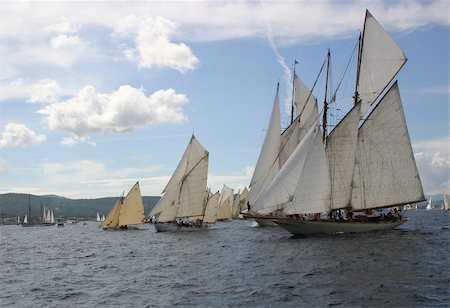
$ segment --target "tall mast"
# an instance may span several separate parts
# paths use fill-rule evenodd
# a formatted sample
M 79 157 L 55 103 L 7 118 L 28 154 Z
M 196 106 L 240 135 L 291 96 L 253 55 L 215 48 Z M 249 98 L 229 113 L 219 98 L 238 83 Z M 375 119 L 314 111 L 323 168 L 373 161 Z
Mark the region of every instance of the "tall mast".
M 292 86 L 292 95 L 291 112 L 291 124 L 294 120 L 294 104 L 295 96 L 294 98 L 295 90 L 295 65 L 299 63 L 298 62 L 296 59 L 294 62 L 293 69 Z
M 362 36 L 361 31 L 359 36 L 358 43 L 358 57 L 357 64 L 356 81 L 355 88 L 354 101 L 354 105 L 356 105 L 358 103 L 359 99 L 359 95 L 358 91 L 359 85 L 360 69 L 361 63 L 362 45 Z
M 327 65 L 326 80 L 325 91 L 324 102 L 323 119 L 322 123 L 323 127 L 323 142 L 325 143 L 326 138 L 327 134 L 327 117 L 328 105 L 327 98 L 329 74 L 330 66 L 330 49 L 328 49 L 327 58 Z

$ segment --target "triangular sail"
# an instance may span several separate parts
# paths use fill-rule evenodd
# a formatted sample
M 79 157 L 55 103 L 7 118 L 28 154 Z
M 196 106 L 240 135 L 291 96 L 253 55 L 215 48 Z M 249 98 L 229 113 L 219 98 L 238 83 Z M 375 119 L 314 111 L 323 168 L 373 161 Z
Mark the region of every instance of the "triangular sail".
M 216 222 L 219 203 L 219 192 L 217 192 L 208 199 L 205 211 L 203 222 L 208 223 L 212 223 Z
M 177 167 L 163 192 L 164 194 L 149 214 L 151 218 L 154 214 L 159 222 L 167 222 L 175 220 L 178 217 L 198 217 L 204 215 L 207 190 L 206 189 L 209 153 L 203 147 L 193 135 Z
M 361 109 L 361 114 L 364 114 L 370 106 L 377 98 L 394 78 L 404 64 L 407 60 L 402 50 L 387 32 L 383 28 L 371 14 L 368 10 L 366 13 L 364 28 L 360 63 L 358 93 L 362 102 Z
M 232 215 L 233 195 L 233 189 L 225 185 L 224 184 L 222 191 L 220 195 L 218 212 L 217 213 L 217 220 L 225 220 L 230 219 Z
M 354 164 L 355 160 L 355 155 L 358 137 L 358 129 L 360 117 L 360 103 L 358 103 L 338 124 L 328 136 L 326 144 L 326 151 L 329 167 L 331 183 L 331 209 L 337 209 L 344 208 L 350 205 Z
M 132 188 L 125 198 L 123 200 L 122 206 L 120 207 L 119 216 L 119 221 L 118 225 L 123 226 L 143 223 L 145 216 L 142 198 L 139 183 L 138 181 Z
M 326 155 L 322 139 L 322 133 L 318 126 L 314 128 L 311 145 L 306 153 L 306 156 L 304 165 L 293 199 L 284 210 L 283 213 L 287 215 L 301 213 L 320 213 L 329 210 L 330 206 L 330 182 L 329 173 Z
M 359 130 L 358 142 L 353 179 L 352 202 L 351 207 L 356 210 L 380 208 L 416 202 L 424 200 L 423 191 L 412 149 L 397 83 L 394 83 L 390 89 L 379 103 L 372 111 Z
M 253 206 L 260 193 L 262 192 L 278 172 L 280 167 L 279 158 L 279 153 L 281 140 L 280 131 L 280 118 L 279 101 L 278 86 L 277 89 L 274 101 L 271 115 L 265 138 L 261 150 L 250 184 L 250 189 L 248 197 L 248 201 L 252 206 L 252 211 L 257 211 L 258 209 Z
M 119 198 L 118 199 L 111 210 L 107 215 L 105 219 L 100 225 L 100 227 L 105 227 L 114 228 L 118 226 L 119 220 L 119 210 L 122 203 L 122 198 L 123 197 Z
M 288 202 L 292 201 L 294 195 L 301 175 L 303 171 L 304 166 L 308 152 L 312 144 L 313 144 L 314 136 L 317 132 L 317 127 L 313 125 L 305 137 L 300 143 L 276 176 L 261 196 L 257 199 L 255 204 L 258 208 L 260 213 L 266 214 L 284 208 Z
M 294 90 L 296 110 L 299 114 L 296 118 L 281 135 L 280 164 L 280 166 L 283 166 L 292 153 L 315 122 L 318 117 L 317 100 L 311 92 L 298 77 L 294 74 Z

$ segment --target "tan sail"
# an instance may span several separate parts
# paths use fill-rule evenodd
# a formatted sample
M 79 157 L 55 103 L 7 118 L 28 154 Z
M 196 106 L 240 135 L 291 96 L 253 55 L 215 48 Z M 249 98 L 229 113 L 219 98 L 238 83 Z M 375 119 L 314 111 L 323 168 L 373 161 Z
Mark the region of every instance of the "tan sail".
M 124 198 L 119 211 L 119 221 L 118 225 L 123 226 L 143 223 L 145 216 L 143 203 L 140 188 L 138 181 L 133 187 L 125 198 Z
M 114 228 L 118 226 L 119 220 L 119 209 L 122 202 L 122 198 L 119 198 L 116 202 L 111 210 L 107 215 L 105 219 L 100 225 L 100 227 L 105 227 Z
M 208 199 L 203 220 L 206 223 L 212 223 L 216 222 L 219 203 L 219 199 L 220 195 L 218 191 Z
M 233 193 L 233 189 L 225 185 L 224 185 L 220 196 L 218 213 L 217 214 L 217 220 L 225 220 L 230 219 L 232 215 Z

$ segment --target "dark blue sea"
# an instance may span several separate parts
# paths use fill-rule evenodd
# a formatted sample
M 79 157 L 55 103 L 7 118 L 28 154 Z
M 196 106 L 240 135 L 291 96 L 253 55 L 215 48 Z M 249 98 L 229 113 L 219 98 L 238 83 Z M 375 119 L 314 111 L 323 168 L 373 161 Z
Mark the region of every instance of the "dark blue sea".
M 362 234 L 345 234 L 326 236 L 294 237 L 279 227 L 254 228 L 251 221 L 237 220 L 218 223 L 209 231 L 189 233 L 157 233 L 151 224 L 141 231 L 106 232 L 99 229 L 96 222 L 80 223 L 63 227 L 25 228 L 13 225 L 0 227 L 0 307 L 170 307 L 174 306 L 219 307 L 449 307 L 450 235 L 450 215 L 439 210 L 428 211 L 419 210 L 404 212 L 411 220 L 395 230 Z

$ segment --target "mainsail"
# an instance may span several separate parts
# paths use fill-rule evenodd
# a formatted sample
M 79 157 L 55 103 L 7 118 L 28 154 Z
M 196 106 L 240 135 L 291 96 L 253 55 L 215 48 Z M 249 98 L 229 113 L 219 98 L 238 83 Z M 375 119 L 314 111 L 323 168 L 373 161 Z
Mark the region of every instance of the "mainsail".
M 111 229 L 124 226 L 139 224 L 143 223 L 143 219 L 145 218 L 143 203 L 139 185 L 138 181 L 132 188 L 129 192 L 125 198 L 121 197 L 117 200 L 111 211 L 108 214 L 105 219 L 100 225 L 100 227 L 107 227 Z
M 220 195 L 218 212 L 217 213 L 217 220 L 226 220 L 231 218 L 232 216 L 233 194 L 233 189 L 225 185 L 224 184 L 222 191 Z
M 216 193 L 209 197 L 208 201 L 207 201 L 203 222 L 208 223 L 212 223 L 216 222 L 217 218 L 217 213 L 219 204 L 219 200 L 220 194 L 218 190 Z
M 353 181 L 352 202 L 351 206 L 355 210 L 378 208 L 399 205 L 421 201 L 424 197 L 421 183 L 414 157 L 408 132 L 399 91 L 396 81 L 380 102 L 374 109 L 360 128 L 359 132 Z

